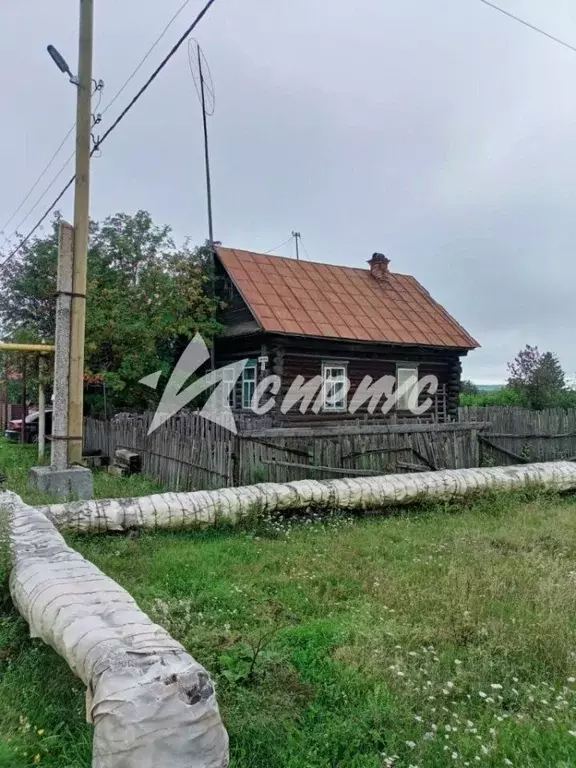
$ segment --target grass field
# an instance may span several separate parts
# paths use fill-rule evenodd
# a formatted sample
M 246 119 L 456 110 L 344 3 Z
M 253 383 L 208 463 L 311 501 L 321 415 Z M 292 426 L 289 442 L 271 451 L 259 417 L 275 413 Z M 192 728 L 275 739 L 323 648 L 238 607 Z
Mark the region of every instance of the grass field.
M 222 713 L 231 737 L 231 765 L 235 768 L 415 768 L 468 765 L 569 768 L 576 765 L 576 498 L 501 496 L 454 507 L 435 507 L 392 518 L 265 521 L 257 529 L 146 535 L 138 537 L 74 538 L 71 544 L 132 592 L 140 605 L 175 635 L 215 676 Z M 90 764 L 90 728 L 83 723 L 83 690 L 66 666 L 49 648 L 27 638 L 26 627 L 4 598 L 0 618 L 0 766 L 14 768 L 37 764 L 63 768 L 87 768 Z M 0 443 L 0 469 L 7 455 Z

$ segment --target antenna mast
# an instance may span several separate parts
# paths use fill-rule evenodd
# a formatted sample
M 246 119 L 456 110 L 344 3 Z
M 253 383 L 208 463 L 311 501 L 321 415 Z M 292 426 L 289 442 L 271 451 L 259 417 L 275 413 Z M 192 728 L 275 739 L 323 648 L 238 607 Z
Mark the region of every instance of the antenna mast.
M 211 173 L 210 162 L 208 126 L 207 117 L 214 115 L 215 105 L 215 92 L 208 62 L 197 40 L 190 39 L 189 44 L 189 63 L 202 109 L 206 182 L 206 187 L 208 222 L 208 241 L 211 254 L 211 263 L 210 267 L 212 296 L 216 300 L 216 292 L 214 238 Z M 211 368 L 215 371 L 215 350 L 213 341 L 211 348 Z
M 292 236 L 293 236 L 295 240 L 296 250 L 296 259 L 299 260 L 299 241 L 301 238 L 301 234 L 300 232 L 292 231 Z

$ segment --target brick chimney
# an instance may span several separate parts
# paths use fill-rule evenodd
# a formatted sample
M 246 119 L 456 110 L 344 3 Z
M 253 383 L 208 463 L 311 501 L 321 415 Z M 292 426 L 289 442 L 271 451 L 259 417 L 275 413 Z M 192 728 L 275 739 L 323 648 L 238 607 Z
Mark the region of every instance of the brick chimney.
M 389 272 L 388 268 L 390 261 L 384 254 L 378 253 L 374 253 L 371 259 L 368 263 L 370 267 L 371 276 L 380 282 L 384 282 L 388 279 Z

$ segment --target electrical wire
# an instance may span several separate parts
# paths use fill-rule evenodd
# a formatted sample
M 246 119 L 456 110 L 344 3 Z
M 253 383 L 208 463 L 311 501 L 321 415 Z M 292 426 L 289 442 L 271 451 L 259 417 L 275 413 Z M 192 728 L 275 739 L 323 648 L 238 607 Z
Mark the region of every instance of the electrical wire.
M 59 178 L 74 156 L 75 152 L 70 155 L 43 193 L 21 222 L 17 226 L 10 236 L 5 236 L 5 231 L 22 209 L 51 167 L 57 157 L 75 129 L 77 123 L 74 123 L 49 161 L 34 184 L 30 189 L 18 207 L 1 229 L 0 233 L 4 236 L 5 243 L 9 243 L 22 226 L 39 206 Z M 118 99 L 146 62 L 172 26 L 192 0 L 185 0 L 166 25 L 155 41 L 145 54 L 137 66 L 102 111 L 101 117 L 107 112 Z M 102 90 L 98 88 L 99 100 L 93 111 L 98 111 L 102 98 Z
M 208 0 L 208 1 L 192 23 L 180 38 L 141 88 L 99 140 L 92 151 L 94 153 L 122 121 L 149 88 L 169 62 L 175 55 L 188 38 L 193 31 L 209 10 L 216 0 Z
M 94 155 L 140 99 L 175 55 L 210 9 L 217 0 L 209 0 L 202 9 L 191 24 L 132 99 L 112 124 L 95 143 L 90 155 Z M 0 270 L 10 261 L 31 238 L 75 181 L 75 174 L 60 193 L 56 199 L 33 228 L 11 252 L 0 265 Z
M 29 199 L 34 191 L 42 180 L 71 135 L 75 131 L 76 122 L 71 127 L 52 157 L 34 184 L 30 189 L 18 207 L 7 222 L 5 223 L 0 232 L 4 237 L 4 241 L 3 245 L 7 244 L 16 235 L 20 228 L 28 219 L 44 199 L 48 192 L 54 185 L 66 167 L 74 157 L 75 151 L 71 154 L 46 188 L 38 200 L 23 219 L 16 227 L 10 236 L 6 236 L 5 231 L 7 226 L 11 223 L 22 208 Z M 102 85 L 96 84 L 94 94 L 98 93 L 98 102 L 94 110 L 97 111 L 100 105 L 102 97 Z
M 135 69 L 125 82 L 113 97 L 106 105 L 102 113 L 103 116 L 117 100 L 137 74 L 177 19 L 191 2 L 191 0 L 185 0 L 185 1 L 172 17 Z
M 278 250 L 286 245 L 291 242 L 294 238 L 294 236 L 291 236 L 291 237 L 282 243 L 275 247 L 265 252 L 265 255 L 271 254 L 274 251 Z
M 75 181 L 75 175 L 69 181 L 51 205 L 32 229 L 11 252 L 7 257 L 0 265 L 0 270 L 6 266 L 7 264 L 31 238 L 44 222 L 52 211 L 64 196 L 65 194 Z
M 1 234 L 5 236 L 6 243 L 10 239 L 4 235 L 5 230 L 12 222 L 30 198 L 35 190 L 39 185 L 63 148 L 69 138 L 72 134 L 75 128 L 75 123 L 70 129 L 34 184 L 30 189 L 17 208 L 6 222 L 0 231 Z M 38 206 L 36 205 L 33 210 Z
M 73 159 L 75 154 L 74 150 L 60 169 L 35 203 L 29 210 L 17 226 L 12 234 L 10 238 L 14 237 L 25 223 L 39 206 L 64 172 L 66 168 Z
M 530 29 L 540 34 L 570 50 L 576 53 L 576 46 L 570 44 L 521 18 L 493 3 L 488 0 L 479 0 L 484 4 L 510 18 L 516 21 Z
M 308 261 L 311 261 L 311 258 L 307 249 L 303 241 L 302 242 L 302 238 L 300 235 L 300 244 L 302 247 L 307 257 Z

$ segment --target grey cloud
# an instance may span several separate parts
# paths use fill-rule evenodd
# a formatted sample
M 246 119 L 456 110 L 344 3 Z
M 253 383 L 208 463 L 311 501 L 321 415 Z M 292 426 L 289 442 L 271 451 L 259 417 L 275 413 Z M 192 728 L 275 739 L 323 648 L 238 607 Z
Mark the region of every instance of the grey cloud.
M 576 370 L 576 354 L 572 340 L 572 289 L 576 276 L 574 264 L 576 167 L 574 79 L 576 56 L 488 9 L 477 1 L 440 0 L 436 3 L 326 0 L 282 2 L 219 0 L 197 31 L 213 71 L 217 96 L 216 115 L 210 120 L 217 236 L 227 244 L 267 250 L 286 239 L 293 228 L 300 230 L 311 259 L 361 266 L 375 249 L 387 252 L 396 271 L 414 274 L 484 346 L 465 360 L 465 376 L 486 381 L 505 379 L 507 363 L 526 342 L 557 352 L 568 373 Z M 207 236 L 200 113 L 184 52 L 176 58 L 103 149 L 103 156 L 94 163 L 93 216 L 147 207 L 157 220 L 172 224 L 176 235 L 200 241 Z M 0 5 L 0 74 L 3 99 L 3 141 L 0 147 L 0 227 L 74 120 L 74 92 L 46 57 L 45 46 L 51 41 L 76 65 L 77 0 L 52 4 L 33 0 Z M 113 95 L 181 1 L 100 0 L 97 4 L 95 74 L 107 82 L 103 103 Z M 535 1 L 502 0 L 503 5 L 576 43 L 576 20 L 569 0 L 558 0 L 553 11 Z M 194 0 L 152 58 L 104 120 L 112 119 L 202 4 Z M 71 197 L 61 206 L 65 216 L 71 216 Z

